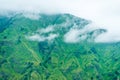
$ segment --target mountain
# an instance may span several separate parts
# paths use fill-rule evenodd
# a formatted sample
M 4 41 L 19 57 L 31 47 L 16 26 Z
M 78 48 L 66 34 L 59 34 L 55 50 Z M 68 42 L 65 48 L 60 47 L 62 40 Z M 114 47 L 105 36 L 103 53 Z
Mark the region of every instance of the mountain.
M 99 26 L 96 26 L 92 21 L 77 17 L 73 15 L 69 14 L 33 14 L 25 13 L 27 14 L 20 13 L 22 14 L 18 14 L 2 15 L 0 17 L 0 79 L 3 80 L 57 80 L 119 80 L 120 76 L 120 49 L 120 43 L 96 43 L 95 41 L 98 36 L 106 32 L 107 32 L 107 30 L 99 28 Z

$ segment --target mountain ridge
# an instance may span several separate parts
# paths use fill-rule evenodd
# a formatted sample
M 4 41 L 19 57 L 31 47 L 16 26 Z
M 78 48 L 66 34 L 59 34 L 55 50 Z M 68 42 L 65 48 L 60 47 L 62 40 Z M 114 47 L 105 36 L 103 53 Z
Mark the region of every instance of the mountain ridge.
M 37 27 L 41 26 L 39 27 L 42 27 L 44 29 L 50 26 L 54 26 L 54 29 L 55 27 L 57 31 L 53 31 L 56 32 L 60 32 L 57 34 L 61 33 L 59 34 L 65 34 L 63 35 L 67 34 L 67 31 L 69 34 L 69 30 L 73 29 L 71 30 L 75 31 L 76 29 L 76 32 L 80 32 L 75 34 L 75 35 L 79 35 L 75 37 L 82 36 L 82 34 L 81 35 L 80 33 L 82 29 L 83 28 L 87 26 L 85 25 L 95 26 L 91 24 L 92 22 L 78 17 L 72 16 L 74 15 L 66 14 L 60 14 L 48 15 L 44 14 L 36 15 L 40 17 L 39 19 L 35 20 L 33 20 L 27 16 L 27 17 L 23 14 L 17 14 L 13 16 L 12 17 L 8 17 L 8 20 L 14 18 L 16 21 L 17 19 L 21 21 L 21 20 L 25 19 L 31 22 L 32 21 L 36 22 L 33 24 L 40 24 L 35 26 L 34 27 L 38 26 Z M 88 34 L 90 38 L 90 35 L 92 39 L 94 36 L 94 38 L 101 34 L 102 33 L 107 31 L 104 29 L 98 29 L 100 28 L 97 29 L 87 33 L 84 33 L 83 35 L 85 34 L 86 35 L 86 39 L 88 38 L 87 34 Z M 2 24 L 0 28 L 1 28 L 0 30 L 2 30 Z M 96 36 L 95 36 L 91 34 L 96 34 Z M 34 15 L 36 14 L 32 14 L 32 16 Z M 21 22 L 21 24 L 25 24 L 23 23 Z M 96 33 L 100 32 L 99 33 L 99 34 Z M 79 41 L 74 41 L 77 42 Z M 29 16 L 31 16 L 30 14 Z M 5 29 L 4 27 L 3 29 Z M 72 42 L 71 40 L 70 42 Z
M 65 35 L 69 33 L 69 34 L 72 34 L 72 30 L 74 32 L 73 34 L 75 35 L 66 35 L 68 36 L 72 37 L 71 36 L 75 39 L 70 39 L 74 41 L 68 41 L 69 42 L 80 42 L 80 41 L 82 37 L 86 38 L 82 40 L 90 41 L 94 41 L 96 37 L 103 33 L 104 33 L 108 30 L 102 29 L 98 28 L 100 27 L 95 27 L 95 28 L 93 27 L 97 25 L 92 25 L 92 22 L 78 17 L 72 16 L 74 15 L 66 14 L 59 14 L 49 15 L 43 14 L 37 15 L 38 17 L 39 15 L 39 19 L 35 20 L 34 19 L 32 20 L 30 16 L 31 16 L 30 14 L 29 17 L 21 14 L 17 14 L 17 17 L 15 17 L 16 21 L 17 19 L 21 21 L 21 23 L 19 22 L 21 24 L 24 24 L 24 22 L 22 23 L 22 20 L 26 19 L 27 20 L 30 22 L 26 23 L 26 24 L 30 25 L 27 23 L 31 22 L 33 23 L 33 24 L 32 25 L 36 28 L 45 29 L 43 30 L 48 29 L 47 27 L 55 28 L 56 29 L 52 31 L 55 32 L 53 33 L 58 32 L 57 35 L 58 33 L 57 37 L 60 33 L 61 34 L 63 35 L 64 33 L 64 38 L 65 38 Z M 38 32 L 39 33 L 37 29 L 36 32 L 34 31 L 31 32 L 35 33 Z M 84 29 L 86 26 L 89 28 L 87 28 L 84 30 L 81 29 Z M 35 15 L 36 17 L 36 15 L 34 14 L 32 14 L 32 17 Z M 81 30 L 82 31 L 82 35 L 81 32 Z M 39 38 L 41 37 L 39 36 L 38 36 Z M 89 29 L 88 31 L 86 30 Z M 25 25 L 24 27 L 26 27 Z M 90 26 L 90 28 L 88 27 Z M 70 32 L 71 29 L 71 33 Z M 65 39 L 63 39 L 65 40 L 67 39 Z M 66 42 L 68 42 L 66 41 L 64 41 Z M 34 23 L 33 22 L 36 22 Z M 36 25 L 37 24 L 39 25 Z M 76 35 L 78 36 L 75 36 Z M 76 38 L 76 41 L 75 40 Z
M 69 15 L 57 15 L 59 16 L 53 15 L 45 15 L 38 18 L 36 18 L 36 16 L 30 15 L 26 17 L 22 14 L 18 14 L 13 16 L 12 17 L 12 24 L 6 26 L 0 33 L 0 80 L 94 80 L 92 79 L 99 80 L 115 80 L 119 79 L 120 73 L 120 48 L 120 43 L 97 43 L 94 41 L 96 37 L 103 33 L 107 32 L 106 31 L 105 29 L 98 28 L 97 26 L 93 24 L 91 25 L 92 22 L 88 20 L 83 19 Z M 1 20 L 5 23 L 7 23 L 11 17 L 12 16 L 8 16 L 8 18 L 4 20 Z M 0 24 L 0 29 L 3 29 L 1 28 L 2 24 Z M 33 19 L 30 18 L 34 17 Z

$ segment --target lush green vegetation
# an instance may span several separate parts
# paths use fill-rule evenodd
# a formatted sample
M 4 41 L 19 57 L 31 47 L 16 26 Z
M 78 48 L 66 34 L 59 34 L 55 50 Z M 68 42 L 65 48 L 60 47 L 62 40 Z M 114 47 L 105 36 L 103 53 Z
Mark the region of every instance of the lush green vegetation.
M 68 28 L 68 29 L 62 29 L 59 24 L 65 22 L 67 16 L 61 17 L 61 15 L 53 16 L 49 17 L 43 14 L 40 20 L 31 20 L 27 18 L 21 17 L 18 15 L 16 16 L 8 19 L 2 17 L 0 20 L 4 22 L 0 22 L 0 80 L 119 80 L 120 78 L 120 43 L 97 43 L 91 42 L 69 43 L 65 43 L 62 39 L 62 35 L 68 31 L 68 30 L 72 25 L 71 23 Z M 46 41 L 48 40 L 37 42 L 39 41 L 31 41 L 27 39 L 26 39 L 25 35 L 29 35 L 40 28 L 49 26 L 50 25 L 55 25 L 55 24 L 59 25 L 54 32 L 54 33 L 59 31 L 61 35 L 53 41 Z M 82 26 L 88 24 L 87 20 L 83 23 L 78 23 L 80 19 L 76 22 L 81 25 L 82 24 Z M 72 19 L 71 15 L 69 18 Z

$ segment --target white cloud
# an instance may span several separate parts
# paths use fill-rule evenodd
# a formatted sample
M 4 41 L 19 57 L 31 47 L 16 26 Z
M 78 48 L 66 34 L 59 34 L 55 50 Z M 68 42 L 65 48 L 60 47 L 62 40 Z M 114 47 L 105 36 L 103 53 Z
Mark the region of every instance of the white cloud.
M 40 17 L 40 15 L 35 13 L 24 13 L 23 16 L 30 19 L 34 20 L 38 20 Z
M 57 36 L 58 38 L 58 34 L 51 34 L 45 39 L 48 39 L 50 41 L 56 38 Z
M 120 0 L 11 0 L 13 1 L 7 0 L 0 0 L 0 12 L 4 14 L 5 11 L 12 11 L 26 12 L 41 13 L 50 13 L 48 14 L 55 13 L 70 13 L 83 18 L 89 19 L 93 21 L 97 24 L 98 24 L 102 27 L 107 29 L 109 31 L 106 34 L 98 38 L 101 38 L 97 40 L 102 41 L 103 43 L 106 37 L 106 41 L 107 41 L 111 42 L 111 38 L 112 40 L 114 36 L 114 41 L 120 41 L 120 23 L 119 25 L 120 17 Z
M 54 26 L 51 25 L 45 28 L 41 28 L 41 29 L 39 29 L 34 33 L 32 35 L 29 36 L 26 36 L 27 39 L 31 40 L 31 41 L 39 41 L 40 43 L 42 41 L 48 40 L 48 41 L 52 41 L 60 35 L 56 33 L 49 33 L 49 32 L 52 32 L 54 30 Z M 45 36 L 46 33 L 49 33 L 49 35 L 48 36 Z M 36 33 L 36 32 L 38 32 Z
M 44 41 L 46 38 L 37 34 L 30 36 L 26 36 L 26 38 L 32 41 Z
M 110 32 L 106 33 L 104 33 L 99 36 L 95 39 L 95 42 L 99 43 L 97 42 L 102 43 L 106 42 L 107 43 L 112 42 L 116 42 L 120 41 L 119 33 L 117 34 L 116 35 Z
M 31 36 L 26 36 L 26 38 L 32 41 L 38 41 L 39 42 L 47 40 L 50 41 L 54 40 L 57 36 L 58 38 L 58 34 L 52 34 L 52 33 L 47 36 L 47 37 L 42 35 L 36 34 L 35 34 Z
M 80 33 L 79 35 L 80 31 L 77 29 L 71 29 L 69 32 L 64 35 L 64 41 L 70 43 L 75 43 L 79 41 L 80 40 L 79 37 Z
M 98 27 L 93 23 L 89 23 L 91 24 L 86 25 L 84 28 L 80 29 L 77 28 L 75 24 L 71 29 L 69 29 L 71 30 L 67 32 L 64 36 L 64 41 L 68 43 L 76 43 L 84 40 L 88 37 L 87 33 L 97 29 L 99 29 L 99 27 Z M 95 34 L 94 34 L 92 35 L 97 35 Z
M 37 30 L 37 32 L 42 33 L 48 33 L 54 31 L 54 26 L 52 25 L 47 26 L 46 28 L 44 28 Z

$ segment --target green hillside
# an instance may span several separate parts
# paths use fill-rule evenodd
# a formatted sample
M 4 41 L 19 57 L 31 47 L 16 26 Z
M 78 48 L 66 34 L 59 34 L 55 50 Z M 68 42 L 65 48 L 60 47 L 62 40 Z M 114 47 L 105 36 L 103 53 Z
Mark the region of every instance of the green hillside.
M 4 16 L 0 16 L 0 80 L 119 80 L 120 78 L 120 44 L 119 42 L 115 43 L 95 43 L 94 40 L 97 36 L 97 35 L 101 34 L 107 30 L 101 29 L 96 29 L 85 33 L 79 36 L 87 35 L 87 39 L 74 43 L 65 42 L 64 40 L 64 36 L 69 30 L 73 28 L 74 24 L 78 26 L 74 28 L 77 29 L 82 29 L 87 25 L 91 23 L 91 21 L 87 20 L 68 14 L 64 14 L 50 15 L 40 14 L 40 19 L 38 20 L 33 20 L 25 17 L 20 14 L 18 14 L 11 17 Z M 50 29 L 52 30 L 44 32 L 40 31 L 45 29 L 50 26 L 54 26 L 54 30 Z M 58 37 L 51 39 L 50 35 L 58 35 Z M 36 37 L 32 35 L 41 35 L 37 37 Z M 38 37 L 42 37 L 44 39 L 38 39 Z M 97 33 L 96 37 L 92 34 Z

